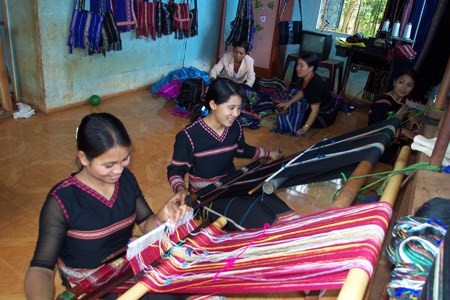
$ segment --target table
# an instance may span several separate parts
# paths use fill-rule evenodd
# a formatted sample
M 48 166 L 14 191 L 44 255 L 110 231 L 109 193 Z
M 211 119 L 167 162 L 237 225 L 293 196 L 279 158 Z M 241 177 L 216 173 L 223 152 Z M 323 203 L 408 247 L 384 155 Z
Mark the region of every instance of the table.
M 388 59 L 388 50 L 383 48 L 373 47 L 358 47 L 354 46 L 348 47 L 340 45 L 336 45 L 336 55 L 338 56 L 347 57 L 347 60 L 343 77 L 342 88 L 338 93 L 345 96 L 345 92 L 350 72 L 356 72 L 360 70 L 371 72 L 380 75 L 384 79 L 384 83 L 386 83 L 391 71 L 390 68 L 391 63 Z M 377 91 L 379 95 L 386 92 L 387 84 L 382 84 L 380 89 Z

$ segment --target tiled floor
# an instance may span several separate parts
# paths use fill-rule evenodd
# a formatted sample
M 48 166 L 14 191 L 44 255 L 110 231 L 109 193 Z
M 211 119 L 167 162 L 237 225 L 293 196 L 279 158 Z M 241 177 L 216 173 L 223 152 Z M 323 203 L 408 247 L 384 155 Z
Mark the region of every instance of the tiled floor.
M 0 168 L 0 299 L 24 299 L 23 288 L 23 279 L 33 252 L 37 236 L 39 211 L 49 189 L 56 183 L 75 171 L 75 130 L 83 116 L 91 112 L 102 111 L 113 113 L 123 121 L 133 139 L 133 149 L 131 168 L 135 174 L 148 201 L 153 209 L 157 210 L 172 194 L 166 179 L 166 167 L 169 163 L 175 134 L 187 124 L 188 120 L 172 116 L 173 103 L 153 96 L 147 91 L 141 91 L 133 94 L 105 100 L 98 108 L 87 105 L 47 115 L 39 113 L 27 119 L 17 119 L 10 118 L 0 120 L 0 143 L 1 147 Z M 302 138 L 273 134 L 265 126 L 257 130 L 245 130 L 248 143 L 273 148 L 284 148 L 287 154 L 295 153 L 306 148 L 322 139 L 327 134 L 334 136 L 365 126 L 367 111 L 358 108 L 349 115 L 340 113 L 336 122 L 331 128 L 318 130 L 309 138 Z M 319 186 L 312 186 L 311 191 L 321 191 L 311 195 L 319 199 L 328 192 Z M 237 165 L 247 164 L 248 160 L 237 161 Z M 60 292 L 59 278 L 56 278 L 57 287 Z

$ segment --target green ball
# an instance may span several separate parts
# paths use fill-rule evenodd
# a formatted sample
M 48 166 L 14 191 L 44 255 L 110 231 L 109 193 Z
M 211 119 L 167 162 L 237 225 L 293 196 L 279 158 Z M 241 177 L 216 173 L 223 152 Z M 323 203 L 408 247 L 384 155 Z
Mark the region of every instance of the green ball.
M 92 95 L 89 99 L 89 103 L 93 106 L 97 106 L 101 104 L 101 98 L 97 95 Z

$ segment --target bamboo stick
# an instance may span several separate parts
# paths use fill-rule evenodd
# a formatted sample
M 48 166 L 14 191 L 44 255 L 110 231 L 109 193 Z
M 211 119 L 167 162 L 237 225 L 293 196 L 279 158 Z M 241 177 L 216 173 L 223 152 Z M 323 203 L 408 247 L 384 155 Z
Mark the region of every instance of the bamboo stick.
M 359 191 L 367 179 L 363 177 L 353 179 L 351 178 L 365 175 L 369 174 L 373 167 L 371 163 L 367 161 L 361 161 L 353 172 L 348 182 L 347 181 L 338 195 L 332 207 L 337 208 L 350 206 L 356 197 Z
M 365 271 L 356 268 L 349 271 L 349 273 L 340 291 L 337 300 L 343 300 L 352 299 L 354 300 L 363 299 L 369 281 L 369 277 Z M 390 177 L 380 200 L 380 202 L 386 202 L 392 205 L 394 204 L 399 191 L 402 180 L 403 180 L 404 174 L 400 173 Z M 409 156 L 411 151 L 408 146 L 404 146 L 401 151 L 397 160 L 394 166 L 394 170 L 398 170 L 404 168 L 408 164 Z

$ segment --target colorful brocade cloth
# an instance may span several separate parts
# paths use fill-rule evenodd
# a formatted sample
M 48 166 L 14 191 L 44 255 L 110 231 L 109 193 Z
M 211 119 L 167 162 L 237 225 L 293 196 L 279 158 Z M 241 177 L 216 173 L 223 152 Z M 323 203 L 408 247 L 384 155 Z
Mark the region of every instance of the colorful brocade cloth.
M 103 286 L 112 280 L 119 277 L 131 267 L 129 263 L 123 256 L 116 259 L 95 269 L 90 269 L 72 268 L 65 266 L 63 262 L 58 258 L 58 267 L 62 276 L 70 288 L 76 287 L 86 293 L 93 291 Z M 113 294 L 121 294 L 130 288 L 135 282 L 134 280 L 130 280 L 123 283 L 123 284 L 109 292 Z
M 374 203 L 336 209 L 331 209 L 304 217 L 292 214 L 290 218 L 284 219 L 271 226 L 266 225 L 263 229 L 226 232 L 213 226 L 209 226 L 190 234 L 189 226 L 180 226 L 170 239 L 162 239 L 159 246 L 151 245 L 149 253 L 149 261 L 153 261 L 158 254 L 169 250 L 165 255 L 150 266 L 145 267 L 146 273 L 141 282 L 146 285 L 150 292 L 206 294 L 282 292 L 307 290 L 340 289 L 350 269 L 355 268 L 364 269 L 370 277 L 373 272 L 392 212 L 391 206 L 386 203 Z M 145 251 L 130 261 L 135 272 L 140 272 L 146 255 Z M 187 236 L 181 243 L 175 241 Z

